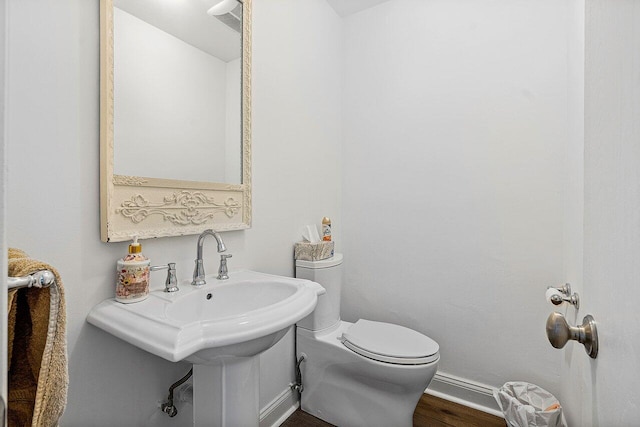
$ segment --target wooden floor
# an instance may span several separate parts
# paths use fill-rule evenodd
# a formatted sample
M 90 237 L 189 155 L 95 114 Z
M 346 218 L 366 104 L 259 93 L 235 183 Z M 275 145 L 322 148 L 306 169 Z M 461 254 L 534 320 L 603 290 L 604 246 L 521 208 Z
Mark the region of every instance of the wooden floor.
M 424 394 L 418 404 L 414 414 L 413 423 L 414 427 L 506 427 L 504 419 L 429 395 Z M 300 410 L 298 410 L 282 424 L 282 427 L 332 427 L 332 425 L 310 415 Z

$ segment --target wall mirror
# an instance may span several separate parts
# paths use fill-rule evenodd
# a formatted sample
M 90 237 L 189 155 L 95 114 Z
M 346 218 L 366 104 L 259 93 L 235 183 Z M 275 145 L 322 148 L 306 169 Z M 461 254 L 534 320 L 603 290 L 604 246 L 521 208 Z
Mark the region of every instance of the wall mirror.
M 197 234 L 208 228 L 224 231 L 250 228 L 251 221 L 251 0 L 101 0 L 100 88 L 101 92 L 100 150 L 101 176 L 101 237 L 103 241 L 125 241 L 136 235 L 143 238 Z

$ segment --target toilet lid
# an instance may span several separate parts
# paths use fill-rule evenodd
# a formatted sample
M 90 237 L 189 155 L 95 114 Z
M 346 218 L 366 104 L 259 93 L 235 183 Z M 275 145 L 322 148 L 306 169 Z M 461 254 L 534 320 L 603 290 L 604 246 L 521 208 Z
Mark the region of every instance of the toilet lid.
M 439 358 L 439 345 L 432 339 L 414 330 L 398 325 L 361 319 L 356 322 L 343 333 L 341 340 L 346 347 L 363 356 L 376 360 L 389 363 L 410 365 L 431 363 Z

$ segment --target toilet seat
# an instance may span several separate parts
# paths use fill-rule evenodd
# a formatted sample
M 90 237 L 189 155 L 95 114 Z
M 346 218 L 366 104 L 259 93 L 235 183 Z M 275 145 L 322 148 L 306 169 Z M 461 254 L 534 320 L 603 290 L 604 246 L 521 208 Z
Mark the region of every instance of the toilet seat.
M 415 365 L 431 363 L 439 359 L 439 346 L 434 340 L 414 330 L 398 325 L 360 319 L 342 334 L 341 341 L 349 349 L 365 357 L 382 362 L 403 365 Z

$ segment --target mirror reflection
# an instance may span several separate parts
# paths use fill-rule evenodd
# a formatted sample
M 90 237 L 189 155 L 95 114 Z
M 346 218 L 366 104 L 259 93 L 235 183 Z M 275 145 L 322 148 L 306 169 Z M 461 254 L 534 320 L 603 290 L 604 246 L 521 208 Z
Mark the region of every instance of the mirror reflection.
M 242 4 L 234 0 L 221 2 L 208 0 L 114 0 L 114 174 L 192 181 L 237 184 L 242 183 L 242 81 L 241 77 L 242 47 Z

